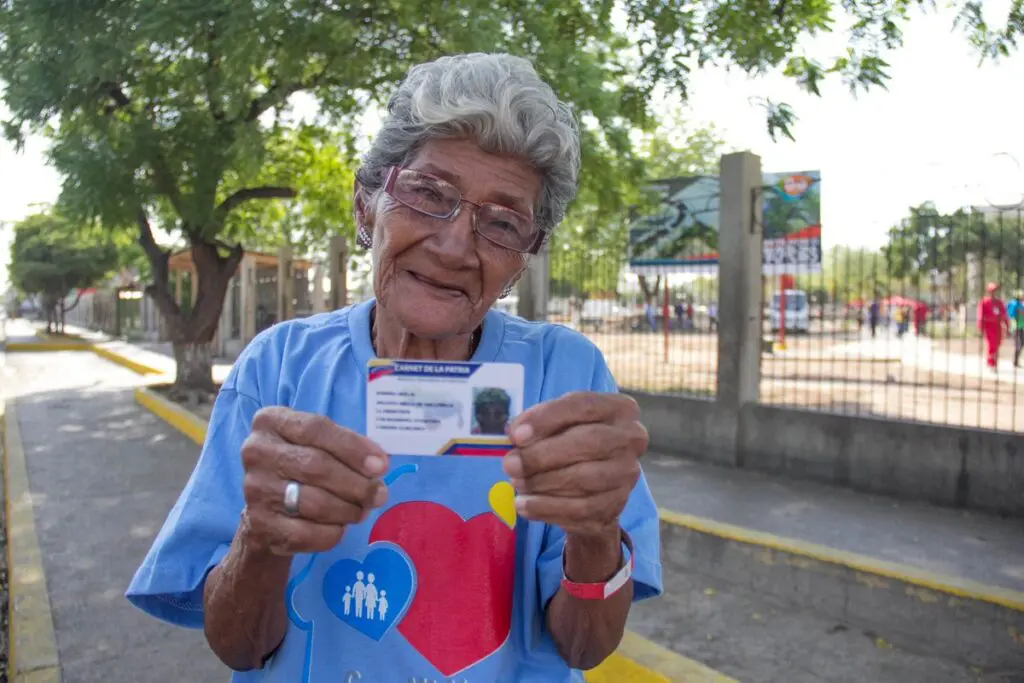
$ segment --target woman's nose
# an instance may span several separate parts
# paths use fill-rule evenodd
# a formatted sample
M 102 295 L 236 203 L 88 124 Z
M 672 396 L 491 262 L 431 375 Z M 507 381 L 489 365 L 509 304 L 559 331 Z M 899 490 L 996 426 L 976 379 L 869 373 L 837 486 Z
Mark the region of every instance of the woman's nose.
M 452 218 L 436 232 L 434 241 L 437 247 L 438 255 L 446 267 L 458 268 L 467 266 L 467 260 L 476 261 L 475 237 L 473 223 L 474 206 L 463 203 Z

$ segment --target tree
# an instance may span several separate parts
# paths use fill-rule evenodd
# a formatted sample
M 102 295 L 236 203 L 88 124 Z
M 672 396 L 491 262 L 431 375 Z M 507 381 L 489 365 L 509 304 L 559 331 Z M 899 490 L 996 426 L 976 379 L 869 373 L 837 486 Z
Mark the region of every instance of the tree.
M 808 58 L 791 56 L 800 37 L 830 29 L 830 2 L 705 1 L 681 6 L 650 0 L 549 3 L 538 0 L 465 0 L 437 3 L 299 0 L 138 0 L 120 3 L 54 2 L 50 0 L 0 0 L 0 76 L 11 117 L 4 127 L 6 137 L 20 141 L 27 132 L 45 132 L 52 137 L 51 159 L 65 179 L 60 203 L 70 215 L 101 219 L 104 226 L 133 229 L 152 267 L 153 283 L 147 290 L 168 324 L 178 366 L 177 385 L 211 388 L 211 347 L 225 292 L 244 252 L 230 226 L 250 204 L 302 197 L 287 164 L 278 162 L 293 149 L 287 114 L 294 95 L 306 91 L 320 107 L 313 128 L 339 127 L 350 132 L 369 102 L 380 102 L 411 65 L 445 54 L 468 51 L 505 51 L 529 56 L 561 97 L 575 103 L 583 125 L 584 159 L 581 181 L 605 214 L 624 208 L 618 189 L 624 177 L 641 178 L 642 167 L 632 156 L 631 131 L 651 128 L 650 94 L 665 83 L 685 98 L 688 69 L 709 62 L 731 63 L 753 74 L 783 65 L 812 92 L 825 71 L 840 73 L 860 87 L 884 82 L 884 60 L 865 48 L 838 59 L 827 71 Z M 855 43 L 894 47 L 909 9 L 924 0 L 843 1 L 856 18 Z M 199 280 L 195 307 L 183 311 L 169 289 L 168 250 L 155 242 L 153 223 L 170 232 L 191 249 Z M 960 3 L 981 49 L 996 56 L 1007 51 L 1020 27 L 1018 22 L 996 37 L 970 9 L 981 3 Z M 782 105 L 769 104 L 769 129 L 786 132 L 794 114 Z M 349 217 L 332 214 L 324 229 L 350 231 Z M 631 34 L 615 32 L 614 9 L 624 9 Z
M 64 315 L 78 305 L 82 289 L 93 287 L 116 268 L 118 253 L 116 246 L 110 242 L 97 244 L 94 233 L 90 234 L 60 216 L 50 213 L 40 213 L 28 217 L 16 224 L 10 250 L 10 278 L 13 285 L 23 293 L 38 296 L 47 317 L 47 332 L 55 331 L 63 333 Z M 75 289 L 79 290 L 75 300 L 70 306 L 66 304 L 67 296 Z
M 423 6 L 372 2 L 338 5 L 311 0 L 266 3 L 247 0 L 144 0 L 86 5 L 23 0 L 0 3 L 0 75 L 6 83 L 3 99 L 11 113 L 5 135 L 18 141 L 28 132 L 46 131 L 53 140 L 51 159 L 65 177 L 60 205 L 74 216 L 101 217 L 104 225 L 133 229 L 151 265 L 153 281 L 147 291 L 168 323 L 178 365 L 176 384 L 187 387 L 212 387 L 210 342 L 216 330 L 226 288 L 242 257 L 241 237 L 250 237 L 255 224 L 240 218 L 267 217 L 256 204 L 299 197 L 299 208 L 286 211 L 285 230 L 257 230 L 256 241 L 291 238 L 291 227 L 352 234 L 351 218 L 340 214 L 352 187 L 307 183 L 305 188 L 333 189 L 329 197 L 305 195 L 295 162 L 314 149 L 317 162 L 327 162 L 329 143 L 315 138 L 330 125 L 351 133 L 358 118 L 372 100 L 380 102 L 411 65 L 452 52 L 498 50 L 534 56 L 539 71 L 592 123 L 583 130 L 591 163 L 582 176 L 590 184 L 627 140 L 630 128 L 644 123 L 646 104 L 622 81 L 615 52 L 623 46 L 611 29 L 610 6 L 573 3 L 552 10 L 547 3 L 514 1 L 442 3 Z M 190 247 L 199 279 L 196 305 L 183 311 L 169 289 L 168 252 L 154 237 L 154 223 Z M 293 95 L 307 91 L 321 110 L 305 131 L 296 132 L 287 118 Z M 471 21 L 473 31 L 453 30 Z
M 893 278 L 906 281 L 918 289 L 925 281 L 933 289 L 940 286 L 965 298 L 979 296 L 983 281 L 993 280 L 1016 286 L 1024 276 L 1024 207 L 1003 209 L 974 207 L 947 213 L 940 213 L 932 202 L 908 209 L 908 215 L 889 230 L 887 243 L 883 249 L 888 270 Z M 975 264 L 974 282 L 968 282 L 967 272 L 973 267 L 969 264 Z
M 666 84 L 685 100 L 691 71 L 700 67 L 725 64 L 755 75 L 779 69 L 809 93 L 820 97 L 820 84 L 828 78 L 839 78 L 853 94 L 875 87 L 884 87 L 888 79 L 886 55 L 903 45 L 903 32 L 914 10 L 934 9 L 935 0 L 820 0 L 812 2 L 794 2 L 790 0 L 705 0 L 669 5 L 660 0 L 623 0 L 622 4 L 631 34 L 637 37 L 637 82 L 644 84 L 642 95 L 649 95 L 655 87 Z M 1017 42 L 1024 31 L 1024 1 L 1009 2 L 1004 26 L 990 26 L 982 9 L 985 0 L 951 0 L 950 4 L 956 16 L 954 27 L 961 29 L 982 59 L 998 60 L 1017 48 Z M 848 23 L 848 47 L 843 53 L 822 59 L 802 53 L 798 45 L 804 37 L 833 31 L 838 23 Z M 780 134 L 793 139 L 792 128 L 797 116 L 789 105 L 766 97 L 757 102 L 766 109 L 768 129 L 773 139 Z

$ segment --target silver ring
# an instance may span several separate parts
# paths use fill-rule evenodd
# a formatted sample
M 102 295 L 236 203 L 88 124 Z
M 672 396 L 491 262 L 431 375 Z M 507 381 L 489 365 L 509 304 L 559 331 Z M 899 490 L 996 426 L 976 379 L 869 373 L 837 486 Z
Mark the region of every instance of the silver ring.
M 298 481 L 288 481 L 284 490 L 283 504 L 285 512 L 289 515 L 294 517 L 299 515 L 300 485 Z

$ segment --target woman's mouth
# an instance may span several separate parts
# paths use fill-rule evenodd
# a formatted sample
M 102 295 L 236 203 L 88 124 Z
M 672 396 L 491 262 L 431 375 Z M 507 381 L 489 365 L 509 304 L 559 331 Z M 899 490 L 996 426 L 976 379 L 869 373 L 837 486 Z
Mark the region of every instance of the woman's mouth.
M 465 296 L 465 291 L 456 285 L 443 282 L 412 271 L 406 271 L 416 282 L 427 287 L 434 292 L 451 297 Z

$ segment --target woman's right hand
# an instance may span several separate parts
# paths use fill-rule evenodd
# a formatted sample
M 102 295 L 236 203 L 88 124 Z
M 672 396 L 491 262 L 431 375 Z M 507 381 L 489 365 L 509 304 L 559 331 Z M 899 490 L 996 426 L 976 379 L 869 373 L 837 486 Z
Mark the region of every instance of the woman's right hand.
M 362 522 L 371 510 L 385 503 L 388 491 L 380 478 L 388 469 L 388 456 L 372 441 L 320 415 L 295 411 L 284 407 L 267 407 L 258 411 L 253 419 L 251 433 L 242 446 L 241 453 L 245 471 L 244 486 L 245 507 L 241 529 L 247 543 L 281 556 L 328 551 L 339 542 L 347 525 Z M 284 507 L 285 487 L 290 480 L 300 483 L 298 514 L 290 515 Z

